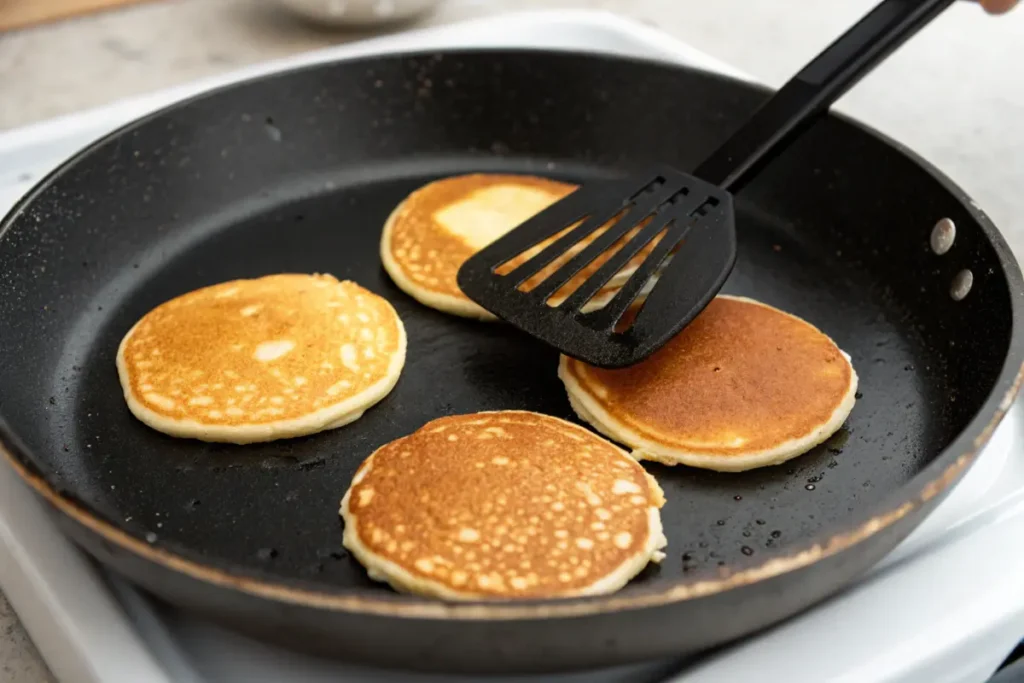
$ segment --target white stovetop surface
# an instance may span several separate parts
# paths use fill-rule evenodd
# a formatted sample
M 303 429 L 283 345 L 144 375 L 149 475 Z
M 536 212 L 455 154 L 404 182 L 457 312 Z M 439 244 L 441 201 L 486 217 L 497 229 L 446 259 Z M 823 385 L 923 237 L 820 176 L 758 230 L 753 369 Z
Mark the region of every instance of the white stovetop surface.
M 0 129 L 232 69 L 248 63 L 348 40 L 352 37 L 309 30 L 251 0 L 178 0 L 0 36 Z M 1006 234 L 1019 257 L 1024 248 L 1024 120 L 1024 12 L 993 19 L 966 3 L 955 7 L 843 100 L 840 107 L 902 140 L 943 169 L 977 198 Z M 533 0 L 473 2 L 455 0 L 423 23 L 437 24 L 519 8 L 578 7 L 607 8 L 660 27 L 774 85 L 872 4 L 875 0 L 848 0 L 841 5 L 815 5 L 798 0 L 633 0 L 629 3 L 593 0 Z M 21 683 L 49 680 L 48 672 L 0 594 L 0 680 Z M 75 50 L 54 49 L 74 42 Z M 841 642 L 838 631 L 827 642 Z M 990 600 L 1010 600 L 995 593 Z M 748 663 L 756 668 L 759 655 Z

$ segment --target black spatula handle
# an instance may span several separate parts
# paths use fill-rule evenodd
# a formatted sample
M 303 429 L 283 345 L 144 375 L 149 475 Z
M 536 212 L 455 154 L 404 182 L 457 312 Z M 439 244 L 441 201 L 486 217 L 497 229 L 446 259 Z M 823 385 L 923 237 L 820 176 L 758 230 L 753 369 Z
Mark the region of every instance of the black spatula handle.
M 826 109 L 877 64 L 956 0 L 885 0 L 822 52 L 789 81 L 717 150 L 696 169 L 694 174 L 731 192 L 783 146 L 801 126 Z

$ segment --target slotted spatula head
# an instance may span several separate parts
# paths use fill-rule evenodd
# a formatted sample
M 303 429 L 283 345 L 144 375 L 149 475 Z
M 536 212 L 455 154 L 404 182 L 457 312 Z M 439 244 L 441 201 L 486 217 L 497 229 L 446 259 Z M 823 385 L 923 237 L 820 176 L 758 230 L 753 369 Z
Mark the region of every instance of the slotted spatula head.
M 730 273 L 736 258 L 736 239 L 731 195 L 713 184 L 669 168 L 657 168 L 647 173 L 584 185 L 475 254 L 459 269 L 458 285 L 466 295 L 501 318 L 573 357 L 597 366 L 609 368 L 623 367 L 642 361 L 689 323 L 715 296 Z M 599 310 L 583 312 L 584 305 L 596 296 L 652 242 L 657 242 L 611 300 Z M 556 306 L 552 304 L 572 277 L 600 257 L 608 259 Z M 505 265 L 547 241 L 545 247 L 520 265 L 511 268 Z M 538 284 L 534 275 L 558 260 L 562 264 Z M 646 299 L 630 312 L 630 308 L 643 292 Z
M 458 271 L 458 285 L 465 294 L 489 311 L 570 356 L 596 366 L 614 368 L 632 365 L 649 356 L 692 320 L 719 291 L 733 267 L 737 249 L 731 191 L 783 148 L 801 129 L 894 50 L 955 0 L 884 0 L 794 76 L 690 175 L 664 167 L 620 180 L 590 183 L 536 215 L 470 258 Z M 620 291 L 602 308 L 583 314 L 582 307 L 651 242 L 658 239 Z M 565 298 L 561 289 L 588 264 L 607 252 L 615 252 Z M 535 275 L 551 263 L 553 272 L 537 284 Z M 642 292 L 647 295 L 637 312 L 629 308 Z M 530 258 L 520 265 L 526 252 Z

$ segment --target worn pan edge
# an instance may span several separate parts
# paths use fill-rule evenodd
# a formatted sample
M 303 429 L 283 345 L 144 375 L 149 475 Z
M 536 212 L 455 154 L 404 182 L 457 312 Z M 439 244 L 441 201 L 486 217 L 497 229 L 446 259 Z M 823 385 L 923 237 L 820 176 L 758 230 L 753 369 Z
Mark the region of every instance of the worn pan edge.
M 0 420 L 0 453 L 23 480 L 55 509 L 108 542 L 144 559 L 205 583 L 266 599 L 321 609 L 418 619 L 513 620 L 581 616 L 653 607 L 711 595 L 786 574 L 846 551 L 926 505 L 935 505 L 966 472 L 1014 402 L 1024 377 L 1024 278 L 1010 247 L 989 218 L 959 186 L 917 153 L 868 126 L 834 111 L 828 115 L 871 135 L 918 165 L 955 197 L 980 226 L 994 248 L 1011 296 L 1012 331 L 1003 367 L 982 407 L 955 440 L 905 485 L 859 515 L 841 533 L 824 533 L 804 541 L 797 549 L 761 563 L 743 566 L 721 578 L 676 582 L 668 588 L 652 586 L 610 596 L 510 603 L 447 603 L 385 593 L 373 594 L 343 590 L 331 592 L 306 588 L 298 581 L 267 581 L 242 570 L 234 574 L 154 546 L 123 531 L 66 493 L 61 493 L 35 465 L 6 422 Z M 0 239 L 36 196 L 94 149 L 169 111 L 239 85 L 233 83 L 215 87 L 168 105 L 128 123 L 88 145 L 41 179 L 0 221 Z M 583 56 L 607 61 L 636 62 L 667 68 L 694 70 L 662 61 L 547 49 L 465 49 L 413 51 L 340 60 L 347 63 L 374 62 L 384 59 L 422 58 L 438 54 L 449 56 L 504 53 Z M 329 62 L 285 69 L 240 81 L 246 84 L 301 70 L 321 68 Z M 700 72 L 710 77 L 769 92 L 769 88 L 727 76 Z

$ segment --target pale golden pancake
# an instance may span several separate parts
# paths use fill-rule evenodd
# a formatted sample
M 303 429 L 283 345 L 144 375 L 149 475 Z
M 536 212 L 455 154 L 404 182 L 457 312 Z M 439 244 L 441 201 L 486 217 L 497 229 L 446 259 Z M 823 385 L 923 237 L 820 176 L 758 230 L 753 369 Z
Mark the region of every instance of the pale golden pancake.
M 396 207 L 385 223 L 381 243 L 381 258 L 387 272 L 401 289 L 425 305 L 457 315 L 491 321 L 496 317 L 467 297 L 457 286 L 457 273 L 462 264 L 473 254 L 573 191 L 578 186 L 530 175 L 468 174 L 434 181 L 416 190 Z M 585 311 L 599 308 L 607 303 L 659 241 L 660 237 L 653 240 L 610 280 L 606 287 L 584 306 Z M 603 265 L 634 231 L 589 264 L 549 299 L 551 306 L 560 303 Z M 526 282 L 527 290 L 537 285 L 603 232 L 602 228 L 577 244 Z M 538 245 L 504 265 L 500 272 L 509 272 L 551 243 L 552 239 Z
M 618 590 L 652 561 L 660 562 L 665 542 L 659 514 L 665 499 L 656 481 L 622 450 L 580 426 L 553 417 L 525 411 L 498 411 L 446 417 L 431 421 L 412 434 L 382 446 L 363 462 L 341 502 L 340 513 L 345 522 L 343 542 L 374 579 L 386 582 L 400 591 L 455 600 L 545 598 L 601 594 Z
M 389 393 L 396 383 L 406 358 L 406 335 L 401 321 L 389 302 L 356 284 L 326 275 L 280 274 L 227 282 L 189 292 L 156 307 L 135 324 L 122 340 L 117 355 L 117 366 L 127 405 L 138 419 L 157 430 L 173 436 L 242 444 L 310 434 L 348 424 Z
M 849 358 L 830 338 L 802 319 L 750 299 L 720 295 L 668 344 L 637 365 L 617 370 L 600 369 L 562 355 L 558 371 L 576 413 L 608 437 L 633 448 L 634 458 L 722 471 L 740 471 L 780 463 L 804 453 L 827 439 L 841 427 L 854 406 L 858 380 Z

